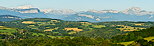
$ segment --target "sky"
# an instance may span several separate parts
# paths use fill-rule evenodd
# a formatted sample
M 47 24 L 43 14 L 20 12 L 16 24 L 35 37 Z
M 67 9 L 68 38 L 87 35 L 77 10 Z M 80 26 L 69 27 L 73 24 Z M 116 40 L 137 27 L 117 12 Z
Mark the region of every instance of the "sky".
M 154 11 L 154 0 L 0 0 L 0 6 L 7 7 L 15 7 L 25 5 L 31 5 L 37 7 L 41 9 L 51 8 L 52 9 L 71 9 L 77 11 L 93 10 L 112 10 L 110 9 L 115 10 L 122 10 L 132 7 L 139 7 L 143 9 L 143 10 Z

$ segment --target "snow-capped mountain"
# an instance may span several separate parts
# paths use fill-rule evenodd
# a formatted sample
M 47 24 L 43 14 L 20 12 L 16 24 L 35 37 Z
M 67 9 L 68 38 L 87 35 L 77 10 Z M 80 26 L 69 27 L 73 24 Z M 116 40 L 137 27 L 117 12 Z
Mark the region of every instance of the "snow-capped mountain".
M 70 9 L 63 9 L 61 10 L 52 10 L 49 12 L 47 13 L 59 15 L 64 15 L 75 14 L 75 11 L 74 11 Z
M 122 12 L 126 14 L 132 14 L 141 15 L 145 15 L 150 14 L 148 15 L 154 14 L 154 12 L 142 10 L 141 8 L 137 7 L 133 7 L 128 9 L 127 9 L 123 11 Z
M 35 8 L 31 5 L 22 5 L 24 6 L 20 6 L 13 8 L 16 9 L 24 9 Z
M 75 21 L 78 20 L 78 21 L 82 21 L 86 20 L 84 21 L 97 22 L 112 21 L 154 21 L 154 12 L 142 10 L 142 9 L 137 7 L 133 7 L 128 9 L 127 9 L 123 11 L 111 10 L 102 10 L 98 11 L 96 10 L 92 10 L 88 11 L 75 14 L 71 16 L 69 16 L 63 20 Z M 68 18 L 73 18 L 71 19 L 66 19 Z
M 0 9 L 8 9 L 8 8 L 0 6 Z
M 39 13 L 41 11 L 39 9 L 30 5 L 26 5 L 22 6 L 19 6 L 15 8 L 13 8 L 14 11 L 22 13 Z
M 46 13 L 48 13 L 53 10 L 51 9 L 42 9 L 39 11 Z
M 59 10 L 53 9 L 41 9 L 34 7 L 30 5 L 25 5 L 27 6 L 21 6 L 13 8 L 0 7 L 0 15 L 10 15 L 20 17 L 24 19 L 27 18 L 47 18 L 60 19 L 70 21 L 83 21 L 98 22 L 113 21 L 154 21 L 154 12 L 150 11 L 146 11 L 141 9 L 142 8 L 134 7 L 124 10 L 120 11 L 116 10 L 91 10 L 82 12 L 78 12 L 68 9 Z
M 15 9 L 16 12 L 25 13 L 39 13 L 41 11 L 37 8 L 30 8 L 28 9 Z
M 47 15 L 42 12 L 39 12 L 41 11 L 37 8 L 27 6 L 29 7 L 25 8 L 20 8 L 22 7 L 18 8 L 14 8 L 4 9 L 0 9 L 0 15 L 10 15 L 17 16 L 23 18 L 49 18 Z M 25 7 L 26 7 L 26 6 L 25 5 Z
M 119 11 L 113 10 L 103 10 L 99 11 L 95 10 L 91 10 L 88 12 L 100 13 L 119 13 Z

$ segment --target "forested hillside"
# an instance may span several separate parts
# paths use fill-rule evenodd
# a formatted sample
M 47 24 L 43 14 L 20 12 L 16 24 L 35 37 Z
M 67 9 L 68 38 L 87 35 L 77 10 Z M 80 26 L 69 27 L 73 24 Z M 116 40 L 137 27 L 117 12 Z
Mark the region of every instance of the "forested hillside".
M 15 39 L 5 40 L 1 40 L 0 45 L 3 46 L 34 46 L 32 45 L 40 46 L 52 46 L 50 45 L 55 46 L 125 46 L 123 45 L 128 46 L 153 46 L 154 40 L 153 42 L 154 37 L 151 36 L 154 36 L 152 33 L 154 31 L 154 27 L 153 27 L 143 30 L 135 32 L 130 32 L 126 35 L 117 36 L 112 38 L 112 39 L 97 38 L 83 37 L 72 37 L 74 38 L 70 37 L 56 38 L 52 38 L 38 37 L 30 39 L 19 39 L 21 40 Z M 132 34 L 135 33 L 134 36 L 129 36 Z M 131 37 L 135 37 L 133 38 L 135 39 L 131 38 L 133 39 L 131 40 L 130 41 Z M 136 37 L 135 36 L 140 36 L 140 38 Z M 138 35 L 140 34 L 146 34 L 144 35 Z M 126 38 L 129 37 L 130 39 L 128 39 Z M 121 37 L 126 37 L 124 38 Z M 119 38 L 120 37 L 122 38 Z M 122 41 L 123 40 L 125 41 Z
M 80 46 L 78 45 L 87 46 L 110 46 L 131 45 L 138 45 L 136 44 L 142 45 L 142 41 L 141 40 L 145 39 L 148 40 L 150 39 L 150 42 L 154 40 L 151 40 L 154 38 L 152 32 L 153 34 L 153 28 L 154 22 L 135 22 L 121 21 L 105 22 L 93 23 L 85 21 L 65 21 L 57 19 L 43 18 L 28 18 L 30 19 L 25 19 L 14 21 L 4 22 L 0 22 L 0 44 L 3 46 L 28 46 L 26 45 L 30 46 L 35 45 L 40 46 L 38 45 L 45 46 L 51 45 L 56 46 L 62 46 L 60 45 L 67 46 Z M 143 45 L 146 45 L 150 44 L 149 42 L 145 42 L 148 43 Z M 129 43 L 130 44 L 125 44 L 125 43 Z M 141 43 L 139 42 L 141 41 Z M 147 28 L 149 29 L 146 29 Z
M 135 31 L 127 33 L 123 35 L 119 35 L 112 38 L 113 42 L 120 44 L 122 44 L 127 45 L 125 44 L 133 46 L 131 45 L 134 45 L 148 46 L 153 46 L 154 44 L 154 27 L 152 27 L 150 28 L 139 31 Z

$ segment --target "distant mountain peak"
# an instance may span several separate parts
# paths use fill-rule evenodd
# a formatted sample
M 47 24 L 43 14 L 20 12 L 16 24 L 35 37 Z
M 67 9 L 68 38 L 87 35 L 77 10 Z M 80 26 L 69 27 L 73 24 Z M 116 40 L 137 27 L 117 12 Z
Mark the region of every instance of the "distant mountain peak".
M 33 5 L 22 5 L 24 6 L 19 6 L 15 8 L 14 9 L 13 7 L 14 11 L 22 13 L 39 13 L 40 11 L 40 9 L 32 6 Z
M 18 16 L 22 18 L 49 18 L 60 19 L 70 21 L 82 21 L 80 20 L 85 21 L 95 22 L 110 21 L 143 21 L 141 20 L 146 21 L 150 21 L 154 19 L 154 12 L 150 11 L 146 11 L 141 9 L 142 8 L 136 7 L 129 8 L 123 11 L 115 10 L 95 10 L 83 11 L 83 12 L 81 11 L 77 12 L 73 10 L 69 9 L 41 9 L 34 7 L 30 5 L 26 5 L 24 6 L 20 6 L 16 8 L 12 8 L 0 7 L 0 15 L 9 15 Z M 8 18 L 11 19 L 9 18 L 13 18 L 9 16 Z M 2 18 L 6 18 L 8 17 L 4 17 Z
M 142 8 L 136 7 L 132 7 L 123 11 L 122 12 L 122 13 L 134 15 L 144 15 L 151 14 L 149 15 L 154 14 L 154 12 L 147 11 L 140 9 Z
M 10 8 L 0 6 L 0 9 L 8 9 Z
M 114 10 L 103 10 L 99 11 L 95 10 L 91 10 L 87 12 L 89 12 L 100 13 L 118 13 L 120 11 Z
M 22 5 L 24 6 L 19 6 L 15 8 L 17 9 L 24 9 L 35 8 L 31 5 Z
M 70 9 L 63 9 L 61 10 L 50 10 L 50 12 L 48 13 L 53 14 L 65 14 L 63 15 L 73 14 L 76 12 Z
M 141 11 L 141 8 L 139 7 L 132 7 L 128 9 L 130 10 L 137 11 Z
M 46 13 L 48 13 L 52 11 L 54 9 L 42 9 L 39 11 Z
M 133 7 L 129 8 L 123 11 L 124 13 L 128 13 L 132 12 L 132 13 L 136 12 L 140 12 L 141 10 L 141 8 L 137 7 Z

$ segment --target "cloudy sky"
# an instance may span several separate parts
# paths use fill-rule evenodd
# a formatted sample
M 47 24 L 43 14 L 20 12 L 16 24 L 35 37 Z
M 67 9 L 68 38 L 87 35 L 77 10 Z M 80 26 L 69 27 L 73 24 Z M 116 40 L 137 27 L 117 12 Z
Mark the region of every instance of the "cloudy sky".
M 0 6 L 9 7 L 14 7 L 24 5 L 30 5 L 41 8 L 42 9 L 50 8 L 55 9 L 72 9 L 78 11 L 82 11 L 91 9 L 91 10 L 93 9 L 98 10 L 102 10 L 106 9 L 108 10 L 112 9 L 117 10 L 122 10 L 132 7 L 140 7 L 145 10 L 152 11 L 154 11 L 154 0 L 0 0 Z

